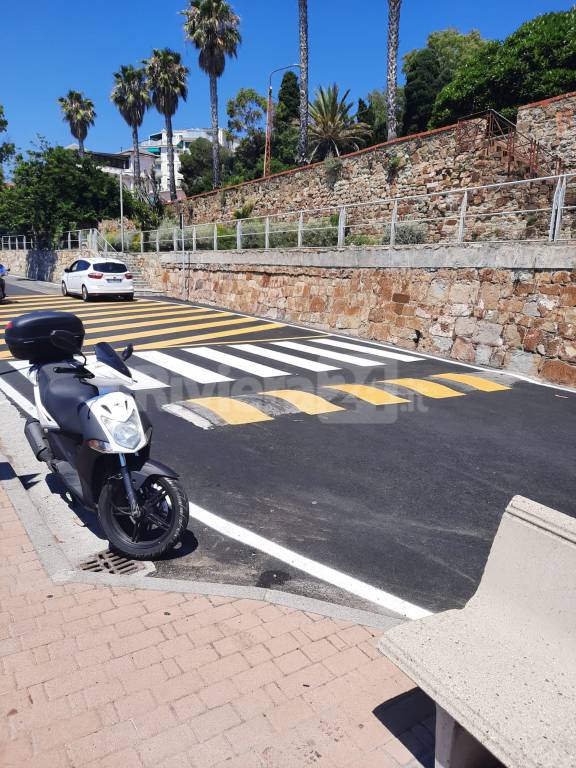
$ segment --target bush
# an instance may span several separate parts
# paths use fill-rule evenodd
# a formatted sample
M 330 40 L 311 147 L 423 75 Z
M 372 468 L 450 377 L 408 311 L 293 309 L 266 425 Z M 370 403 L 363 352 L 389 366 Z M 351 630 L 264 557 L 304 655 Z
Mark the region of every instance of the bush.
M 426 242 L 426 226 L 415 222 L 401 222 L 396 224 L 395 229 L 395 245 L 402 245 L 421 244 Z M 390 225 L 387 225 L 382 242 L 386 245 L 390 243 Z

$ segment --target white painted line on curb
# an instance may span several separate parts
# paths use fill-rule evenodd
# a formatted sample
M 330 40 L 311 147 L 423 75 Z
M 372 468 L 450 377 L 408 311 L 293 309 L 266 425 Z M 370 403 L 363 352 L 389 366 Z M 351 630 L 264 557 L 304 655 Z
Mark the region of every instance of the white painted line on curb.
M 22 395 L 13 387 L 4 380 L 4 377 L 0 377 L 0 390 L 2 390 L 7 397 L 15 403 L 27 413 L 34 417 L 38 416 L 34 404 Z
M 190 516 L 207 526 L 230 538 L 257 549 L 318 579 L 331 584 L 359 597 L 412 620 L 419 619 L 431 615 L 429 611 L 329 567 L 294 552 L 238 525 L 230 522 L 190 502 L 189 506 Z

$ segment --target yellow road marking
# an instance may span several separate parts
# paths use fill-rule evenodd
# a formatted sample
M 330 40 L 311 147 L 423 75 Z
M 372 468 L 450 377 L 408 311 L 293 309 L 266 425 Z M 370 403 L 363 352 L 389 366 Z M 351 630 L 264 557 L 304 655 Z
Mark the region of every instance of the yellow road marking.
M 345 410 L 344 409 L 314 394 L 305 391 L 289 390 L 278 390 L 274 391 L 265 391 L 261 393 L 262 395 L 276 397 L 287 401 L 304 413 L 311 415 L 316 415 Z
M 28 307 L 21 307 L 18 309 L 0 309 L 0 318 L 12 317 L 34 311 L 68 311 L 79 315 L 88 314 L 94 314 L 100 312 L 106 312 L 110 313 L 124 311 L 132 307 L 136 310 L 142 310 L 146 309 L 151 311 L 155 309 L 158 305 L 125 304 L 122 306 L 117 305 L 114 309 L 105 309 L 112 305 L 106 304 L 94 304 L 76 303 L 72 303 L 48 305 L 31 305 Z
M 487 392 L 502 391 L 511 389 L 511 387 L 505 386 L 494 382 L 474 375 L 453 373 L 448 373 L 446 374 L 436 374 L 431 377 L 434 378 L 439 378 L 469 385 L 481 391 Z
M 464 393 L 451 389 L 441 384 L 422 379 L 408 378 L 400 378 L 398 379 L 389 379 L 380 381 L 381 384 L 396 384 L 416 392 L 427 397 L 438 399 L 454 397 L 464 396 Z
M 117 331 L 134 328 L 146 328 L 156 326 L 173 324 L 173 331 L 169 330 L 163 331 L 163 333 L 177 333 L 180 329 L 181 323 L 192 319 L 197 320 L 206 319 L 215 317 L 214 313 L 207 313 L 205 314 L 198 314 L 191 317 L 184 316 L 182 319 L 178 318 L 165 318 L 158 320 L 145 319 L 138 322 L 131 322 L 122 326 L 113 325 L 95 328 L 90 330 L 87 335 L 90 336 L 99 335 L 106 332 L 115 330 Z M 234 316 L 236 317 L 235 313 L 229 312 L 224 312 L 217 315 L 218 318 Z M 117 322 L 118 318 L 111 318 L 107 321 Z M 187 330 L 195 326 L 186 326 L 181 330 Z M 199 327 L 210 327 L 205 324 L 199 324 Z
M 119 310 L 99 312 L 76 312 L 72 313 L 83 320 L 84 325 L 102 323 L 127 319 L 132 319 L 137 320 L 145 317 L 149 317 L 153 319 L 158 317 L 173 316 L 175 320 L 182 316 L 198 316 L 204 311 L 200 309 L 191 309 L 187 311 L 171 311 L 144 308 L 136 310 Z M 4 327 L 10 320 L 2 320 L 0 315 L 0 327 Z M 222 313 L 213 311 L 210 316 L 219 316 Z M 116 314 L 120 311 L 124 313 L 120 315 Z
M 137 350 L 154 349 L 161 349 L 165 348 L 178 347 L 183 345 L 187 346 L 196 342 L 204 342 L 210 339 L 240 335 L 252 333 L 284 327 L 284 324 L 272 323 L 266 323 L 261 325 L 240 329 L 230 330 L 198 335 L 182 338 L 176 338 L 162 342 L 134 345 Z M 246 323 L 250 320 L 247 318 L 243 318 Z M 270 341 L 275 339 L 266 339 L 263 341 Z M 233 320 L 226 324 L 233 324 Z
M 239 318 L 235 317 L 234 319 L 218 320 L 210 322 L 205 322 L 177 327 L 171 332 L 163 328 L 146 331 L 140 331 L 129 333 L 123 333 L 108 337 L 105 340 L 109 343 L 145 337 L 153 337 L 171 334 L 180 333 L 187 331 L 198 330 L 215 327 L 234 325 L 249 322 L 246 318 Z M 180 338 L 172 338 L 174 344 L 183 344 L 187 341 Z M 97 339 L 91 339 L 88 344 L 96 343 Z M 147 347 L 138 347 L 141 349 Z
M 261 422 L 271 421 L 272 417 L 269 416 L 255 407 L 242 401 L 224 397 L 206 397 L 202 398 L 192 399 L 187 402 L 201 406 L 210 410 L 228 424 L 233 425 L 238 425 Z
M 409 401 L 373 386 L 350 384 L 342 385 L 327 385 L 328 388 L 344 392 L 373 405 L 384 405 L 410 402 Z

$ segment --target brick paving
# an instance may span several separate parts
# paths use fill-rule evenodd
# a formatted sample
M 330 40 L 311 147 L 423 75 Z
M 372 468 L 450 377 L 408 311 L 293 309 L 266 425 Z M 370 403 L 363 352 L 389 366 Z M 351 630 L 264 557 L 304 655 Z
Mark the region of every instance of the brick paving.
M 404 717 L 414 684 L 376 650 L 378 630 L 253 600 L 73 584 L 55 584 L 46 574 L 4 490 L 0 487 L 0 761 L 1 768 L 187 768 L 392 768 L 427 765 L 433 742 L 433 717 Z M 402 702 L 403 722 L 393 716 L 395 700 Z M 373 710 L 389 712 L 391 716 L 379 718 Z

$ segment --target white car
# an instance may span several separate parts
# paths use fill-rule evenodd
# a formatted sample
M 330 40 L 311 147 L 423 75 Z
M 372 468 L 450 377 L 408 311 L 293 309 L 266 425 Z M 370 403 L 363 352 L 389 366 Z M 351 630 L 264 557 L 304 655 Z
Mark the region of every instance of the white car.
M 61 287 L 63 296 L 71 294 L 80 295 L 84 301 L 89 301 L 92 297 L 116 295 L 123 296 L 130 300 L 134 298 L 133 276 L 128 270 L 127 266 L 122 261 L 93 259 L 80 259 L 64 270 Z

